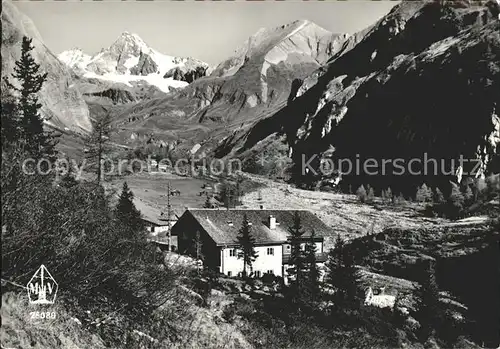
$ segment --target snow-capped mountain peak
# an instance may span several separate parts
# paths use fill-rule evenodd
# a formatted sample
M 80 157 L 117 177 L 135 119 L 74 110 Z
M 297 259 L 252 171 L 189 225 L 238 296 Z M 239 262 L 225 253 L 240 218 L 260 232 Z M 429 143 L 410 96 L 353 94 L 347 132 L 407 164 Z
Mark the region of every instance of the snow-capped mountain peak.
M 203 70 L 207 70 L 208 64 L 195 59 L 170 56 L 161 53 L 152 48 L 137 34 L 125 31 L 107 48 L 102 49 L 99 53 L 91 57 L 78 50 L 65 51 L 59 55 L 59 59 L 71 67 L 77 67 L 84 70 L 84 77 L 97 78 L 129 84 L 133 80 L 141 80 L 156 86 L 165 92 L 169 92 L 171 86 L 176 88 L 186 86 L 187 82 L 182 79 L 186 72 Z M 174 70 L 179 70 L 182 74 L 173 74 Z
M 127 50 L 133 51 L 135 53 L 138 51 L 143 51 L 147 52 L 152 50 L 144 41 L 139 35 L 125 31 L 120 35 L 117 39 L 107 50 L 116 50 L 120 51 Z
M 79 48 L 74 48 L 63 52 L 58 55 L 58 59 L 71 68 L 75 68 L 82 69 L 89 63 L 91 59 L 90 55 L 86 54 Z

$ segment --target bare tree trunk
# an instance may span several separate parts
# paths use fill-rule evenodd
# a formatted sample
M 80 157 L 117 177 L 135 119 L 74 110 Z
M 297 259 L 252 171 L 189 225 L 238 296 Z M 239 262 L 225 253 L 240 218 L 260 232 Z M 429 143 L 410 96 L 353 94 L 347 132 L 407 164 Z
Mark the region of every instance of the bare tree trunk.
M 247 257 L 246 259 L 246 254 L 244 254 L 243 257 L 244 266 L 243 271 L 243 276 L 246 280 L 246 274 L 247 274 L 246 270 L 246 266 L 247 262 L 246 264 Z
M 87 154 L 86 158 L 91 160 L 92 170 L 96 172 L 97 178 L 96 183 L 97 181 L 98 186 L 104 178 L 103 177 L 104 171 L 102 163 L 105 154 L 107 150 L 106 144 L 109 142 L 109 135 L 111 131 L 111 120 L 108 114 L 99 119 L 95 124 L 94 129 L 85 142 L 88 147 Z

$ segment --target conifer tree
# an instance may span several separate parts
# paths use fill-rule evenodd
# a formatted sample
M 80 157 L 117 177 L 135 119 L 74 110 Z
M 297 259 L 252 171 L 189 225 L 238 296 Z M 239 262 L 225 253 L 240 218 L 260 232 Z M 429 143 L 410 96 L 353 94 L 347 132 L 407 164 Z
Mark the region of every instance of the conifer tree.
M 387 200 L 387 195 L 385 190 L 383 189 L 381 192 L 382 203 L 383 202 L 385 204 Z
M 435 192 L 433 198 L 434 203 L 439 204 L 443 204 L 445 201 L 444 196 L 440 189 L 437 187 L 436 186 Z
M 367 193 L 365 187 L 362 185 L 357 189 L 356 194 L 358 198 L 362 203 L 366 202 L 367 197 Z
M 427 186 L 424 182 L 422 185 L 422 186 L 417 189 L 416 197 L 416 201 L 422 203 L 424 203 L 430 201 L 432 197 L 432 192 Z
M 9 147 L 15 143 L 13 142 L 18 142 L 20 137 L 19 122 L 19 112 L 17 103 L 16 99 L 8 89 L 2 87 L 1 92 L 1 108 L 0 112 L 1 118 L 0 122 L 1 124 L 1 141 L 2 149 L 5 149 Z
M 328 259 L 326 263 L 327 270 L 326 279 L 326 283 L 334 289 L 334 293 L 333 300 L 337 309 L 344 308 L 355 308 L 359 303 L 359 275 L 354 263 L 352 256 L 345 248 L 344 242 L 339 235 L 338 235 L 333 249 L 329 250 Z
M 16 122 L 8 123 L 8 126 L 19 130 L 25 149 L 35 158 L 45 157 L 51 159 L 55 159 L 55 146 L 57 142 L 54 136 L 51 132 L 44 131 L 43 126 L 43 119 L 39 112 L 42 106 L 39 102 L 38 95 L 47 77 L 47 73 L 39 74 L 40 66 L 34 59 L 32 55 L 33 48 L 31 38 L 24 36 L 22 42 L 20 59 L 15 62 L 14 72 L 11 76 L 17 81 L 13 83 L 7 79 L 4 80 L 9 88 L 18 94 L 18 105 L 17 109 L 19 113 L 18 125 L 15 125 Z
M 338 234 L 335 241 L 334 248 L 330 249 L 328 253 L 328 258 L 326 264 L 327 272 L 325 276 L 325 282 L 334 289 L 335 294 L 334 299 L 336 307 L 339 306 L 338 301 L 339 290 L 341 283 L 340 279 L 342 276 L 343 258 L 344 242 Z
M 132 235 L 139 232 L 144 229 L 144 225 L 142 220 L 140 211 L 136 208 L 133 202 L 134 196 L 132 192 L 129 188 L 126 182 L 124 182 L 118 203 L 115 209 L 115 216 L 120 223 L 123 224 Z
M 241 248 L 238 253 L 238 258 L 243 260 L 243 269 L 242 273 L 243 277 L 247 277 L 247 267 L 251 268 L 253 263 L 258 256 L 255 250 L 255 240 L 251 233 L 251 228 L 246 214 L 244 214 L 243 219 L 242 226 L 239 231 L 239 235 L 237 237 L 238 242 Z
M 416 301 L 416 309 L 413 317 L 420 323 L 420 330 L 421 340 L 426 341 L 438 327 L 441 314 L 441 310 L 439 300 L 439 291 L 435 276 L 434 264 L 430 261 L 418 288 L 417 286 L 415 295 Z
M 424 196 L 422 192 L 422 187 L 417 187 L 417 192 L 416 190 L 415 198 L 417 202 L 421 203 L 425 202 L 425 200 Z
M 485 181 L 487 188 L 487 194 L 488 198 L 496 198 L 500 200 L 500 175 L 492 173 L 487 178 L 486 176 Z
M 342 266 L 342 258 L 344 247 L 344 242 L 338 233 L 334 244 L 334 248 L 329 250 L 328 256 L 327 265 L 329 272 L 326 276 L 327 281 L 332 282 L 335 277 L 335 273 L 331 272 Z
M 366 202 L 369 203 L 373 202 L 375 196 L 374 194 L 374 190 L 369 184 L 367 187 L 367 191 Z
M 462 212 L 464 203 L 464 198 L 461 192 L 459 186 L 454 183 L 452 183 L 452 187 L 450 195 L 448 199 L 448 204 L 450 205 L 450 209 L 452 217 L 452 218 L 456 218 L 460 216 Z
M 360 276 L 358 271 L 354 263 L 354 258 L 350 251 L 344 248 L 343 255 L 343 266 L 342 273 L 343 277 L 341 279 L 343 283 L 340 288 L 343 290 L 343 300 L 345 305 L 350 308 L 357 308 L 360 304 Z
M 389 202 L 393 202 L 394 199 L 391 188 L 389 186 L 386 191 L 386 197 Z
M 402 193 L 398 193 L 400 194 L 393 200 L 395 204 L 396 204 L 400 205 L 405 203 L 406 201 L 406 200 Z
M 307 243 L 306 242 L 305 258 L 307 266 L 307 289 L 310 300 L 313 304 L 319 299 L 320 291 L 319 281 L 320 273 L 318 266 L 316 262 L 316 254 L 317 250 L 315 240 L 315 232 L 316 231 L 312 230 L 310 237 Z
M 464 194 L 463 194 L 465 202 L 466 202 L 470 203 L 474 197 L 474 195 L 470 186 L 468 185 L 467 185 L 464 191 Z
M 480 199 L 487 188 L 487 186 L 486 182 L 484 178 L 477 178 L 474 182 L 473 188 L 474 200 L 476 201 Z
M 462 206 L 464 202 L 464 198 L 461 192 L 460 193 L 460 188 L 454 183 L 452 183 L 451 186 L 451 191 L 450 196 L 449 198 L 450 202 L 455 203 L 458 205 Z
M 287 271 L 290 281 L 290 287 L 289 292 L 291 303 L 297 304 L 306 288 L 307 276 L 307 270 L 305 260 L 305 255 L 304 251 L 301 247 L 302 243 L 302 237 L 304 233 L 299 213 L 296 211 L 294 215 L 293 225 L 290 229 L 290 242 L 291 250 L 289 263 L 290 267 Z

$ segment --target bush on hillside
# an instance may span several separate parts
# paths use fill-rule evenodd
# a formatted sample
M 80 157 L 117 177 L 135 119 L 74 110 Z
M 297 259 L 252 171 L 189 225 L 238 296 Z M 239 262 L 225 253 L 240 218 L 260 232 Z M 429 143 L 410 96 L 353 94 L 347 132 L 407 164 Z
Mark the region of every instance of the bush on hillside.
M 244 321 L 239 321 L 242 330 L 248 340 L 257 348 L 330 348 L 401 347 L 402 342 L 407 343 L 413 338 L 411 333 L 407 334 L 400 330 L 400 320 L 389 310 L 372 307 L 366 307 L 355 310 L 340 310 L 331 317 L 316 310 L 308 313 L 291 313 L 286 299 L 279 297 L 266 297 L 260 302 L 238 298 L 227 312 L 227 316 L 233 319 L 238 315 Z
M 98 303 L 104 300 L 113 304 L 118 308 L 122 307 L 133 312 L 141 312 L 154 307 L 160 302 L 161 294 L 173 286 L 173 277 L 168 270 L 159 267 L 159 261 L 152 245 L 147 242 L 145 231 L 139 230 L 130 233 L 122 221 L 118 220 L 108 197 L 102 187 L 93 183 L 78 182 L 70 187 L 61 186 L 52 176 L 34 175 L 24 175 L 20 169 L 21 152 L 10 151 L 3 156 L 2 167 L 2 278 L 20 284 L 25 284 L 42 263 L 46 266 L 59 284 L 59 294 L 83 304 Z

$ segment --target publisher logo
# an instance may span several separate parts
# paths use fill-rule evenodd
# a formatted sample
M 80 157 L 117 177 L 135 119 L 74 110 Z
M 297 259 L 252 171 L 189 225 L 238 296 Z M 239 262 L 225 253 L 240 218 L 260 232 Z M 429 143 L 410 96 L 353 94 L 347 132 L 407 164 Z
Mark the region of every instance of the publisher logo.
M 44 265 L 42 264 L 32 277 L 28 283 L 27 286 L 28 295 L 30 304 L 54 304 L 56 297 L 58 288 L 58 284 Z

